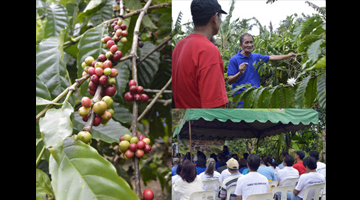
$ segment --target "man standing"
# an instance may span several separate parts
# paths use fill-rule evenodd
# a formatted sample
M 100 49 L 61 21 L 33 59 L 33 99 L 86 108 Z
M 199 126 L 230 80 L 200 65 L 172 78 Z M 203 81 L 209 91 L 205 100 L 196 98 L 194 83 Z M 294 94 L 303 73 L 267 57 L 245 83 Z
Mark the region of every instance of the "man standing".
M 178 42 L 173 51 L 172 56 L 172 87 L 175 106 L 177 108 L 225 108 L 225 105 L 228 101 L 224 80 L 224 68 L 222 59 L 219 51 L 215 45 L 210 40 L 213 36 L 217 34 L 219 30 L 221 22 L 221 13 L 226 14 L 221 8 L 217 0 L 193 0 L 191 4 L 191 12 L 194 25 L 194 32 Z
M 246 199 L 249 195 L 256 194 L 265 193 L 269 192 L 269 183 L 267 178 L 259 173 L 257 171 L 260 165 L 260 159 L 259 155 L 255 154 L 250 154 L 247 159 L 247 164 L 249 168 L 249 173 L 239 178 L 238 178 L 236 187 L 235 192 L 236 197 L 237 195 L 237 200 L 246 200 Z
M 297 54 L 291 53 L 284 55 L 261 55 L 256 53 L 252 53 L 254 45 L 254 39 L 252 35 L 248 33 L 245 33 L 240 36 L 240 46 L 242 49 L 237 54 L 230 58 L 228 68 L 227 74 L 228 76 L 227 80 L 228 84 L 232 84 L 233 90 L 237 86 L 244 84 L 249 84 L 249 83 L 253 86 L 260 87 L 260 75 L 258 72 L 258 68 L 263 64 L 259 61 L 266 63 L 269 61 L 280 60 L 287 58 L 295 57 Z M 244 103 L 241 100 L 236 106 L 236 108 L 243 108 Z M 240 93 L 246 89 L 244 87 L 238 91 L 234 93 L 234 96 Z M 255 71 L 256 64 L 258 66 Z

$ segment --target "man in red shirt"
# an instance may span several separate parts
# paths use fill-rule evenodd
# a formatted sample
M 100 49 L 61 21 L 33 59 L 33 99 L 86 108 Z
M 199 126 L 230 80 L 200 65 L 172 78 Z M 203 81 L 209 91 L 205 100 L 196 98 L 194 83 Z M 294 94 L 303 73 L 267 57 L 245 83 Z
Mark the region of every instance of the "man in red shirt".
M 219 30 L 221 22 L 221 13 L 227 14 L 221 7 L 216 0 L 193 0 L 191 4 L 191 12 L 194 24 L 194 32 L 178 42 L 173 51 L 172 56 L 172 85 L 175 107 L 180 108 L 224 108 L 228 100 L 225 87 L 224 70 L 223 62 L 219 51 L 215 45 L 210 40 L 213 36 L 217 34 Z
M 304 166 L 302 161 L 305 156 L 305 155 L 304 151 L 298 150 L 300 151 L 295 151 L 295 154 L 294 159 L 297 161 L 296 164 L 293 165 L 293 168 L 297 169 L 299 171 L 299 175 L 300 175 L 306 172 L 305 166 Z

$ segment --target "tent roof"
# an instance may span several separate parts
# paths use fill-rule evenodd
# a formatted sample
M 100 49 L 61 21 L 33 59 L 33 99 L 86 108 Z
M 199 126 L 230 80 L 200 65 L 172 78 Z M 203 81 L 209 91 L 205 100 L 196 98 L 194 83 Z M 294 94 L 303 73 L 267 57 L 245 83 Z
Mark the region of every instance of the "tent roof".
M 174 137 L 179 134 L 188 137 L 189 131 L 188 121 L 191 120 L 191 131 L 193 139 L 200 138 L 209 139 L 222 138 L 220 139 L 247 138 L 260 138 L 292 131 L 297 131 L 309 127 L 314 124 L 318 124 L 318 112 L 312 109 L 187 109 L 183 118 L 173 134 Z

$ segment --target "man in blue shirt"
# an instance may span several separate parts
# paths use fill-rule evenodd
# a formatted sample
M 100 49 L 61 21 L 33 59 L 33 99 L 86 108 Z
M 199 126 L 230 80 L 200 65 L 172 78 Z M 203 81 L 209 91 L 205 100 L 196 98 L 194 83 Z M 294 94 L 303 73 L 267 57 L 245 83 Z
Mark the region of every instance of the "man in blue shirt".
M 286 55 L 261 55 L 256 53 L 252 53 L 254 45 L 254 39 L 252 35 L 248 33 L 245 33 L 240 36 L 240 44 L 241 50 L 229 60 L 228 70 L 227 73 L 228 77 L 227 80 L 228 84 L 232 84 L 233 90 L 237 86 L 244 84 L 249 84 L 249 83 L 253 86 L 260 87 L 260 76 L 258 72 L 258 68 L 263 64 L 261 63 L 259 64 L 260 60 L 265 63 L 269 61 L 277 60 L 281 60 L 287 58 L 295 57 L 297 55 L 294 53 L 290 53 Z M 243 108 L 243 101 L 240 101 L 236 106 L 236 108 Z M 246 89 L 242 88 L 233 95 L 234 96 L 240 93 Z M 255 68 L 256 65 L 258 65 L 256 69 Z

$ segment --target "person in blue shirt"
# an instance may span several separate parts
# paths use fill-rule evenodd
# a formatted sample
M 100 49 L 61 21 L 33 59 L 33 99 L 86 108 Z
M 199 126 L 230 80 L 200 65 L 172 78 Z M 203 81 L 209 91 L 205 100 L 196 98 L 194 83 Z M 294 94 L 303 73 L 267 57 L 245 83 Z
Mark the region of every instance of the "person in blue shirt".
M 264 63 L 271 61 L 280 60 L 293 57 L 297 55 L 294 53 L 290 53 L 286 55 L 263 55 L 255 53 L 252 53 L 254 45 L 254 39 L 252 35 L 248 33 L 245 33 L 240 36 L 240 47 L 242 48 L 237 54 L 230 58 L 228 66 L 227 75 L 227 80 L 228 84 L 232 84 L 233 90 L 237 86 L 244 84 L 249 84 L 249 83 L 253 86 L 260 87 L 260 75 L 258 72 L 258 68 Z M 236 106 L 236 108 L 243 108 L 244 103 L 241 100 Z M 233 97 L 234 96 L 240 93 L 246 89 L 244 87 L 238 91 L 234 93 Z M 255 68 L 256 64 L 257 66 L 256 71 Z

